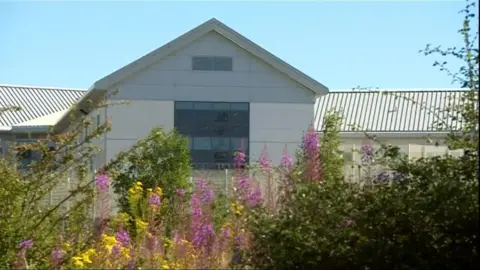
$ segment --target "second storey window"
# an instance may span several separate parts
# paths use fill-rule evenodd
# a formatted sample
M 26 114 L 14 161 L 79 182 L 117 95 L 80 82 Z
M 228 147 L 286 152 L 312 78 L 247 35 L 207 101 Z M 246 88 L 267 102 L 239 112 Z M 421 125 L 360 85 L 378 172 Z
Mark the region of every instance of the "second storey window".
M 175 127 L 178 132 L 183 135 L 188 136 L 192 163 L 195 167 L 202 168 L 218 168 L 231 167 L 233 163 L 235 151 L 243 150 L 248 158 L 249 150 L 249 103 L 243 103 L 205 102 L 175 102 Z
M 233 62 L 231 57 L 206 56 L 196 56 L 192 58 L 192 70 L 213 71 L 232 71 L 233 66 Z

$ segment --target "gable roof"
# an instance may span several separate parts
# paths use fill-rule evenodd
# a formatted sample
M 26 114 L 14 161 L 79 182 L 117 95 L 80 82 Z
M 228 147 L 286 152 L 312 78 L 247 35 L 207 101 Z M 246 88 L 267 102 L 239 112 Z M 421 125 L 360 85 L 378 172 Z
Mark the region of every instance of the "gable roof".
M 39 126 L 50 126 L 55 124 L 69 108 L 73 105 L 86 93 L 85 89 L 60 88 L 52 87 L 25 86 L 11 85 L 0 85 L 0 108 L 5 108 L 13 106 L 17 106 L 22 109 L 18 111 L 7 111 L 0 114 L 0 126 L 4 131 L 9 130 L 14 127 Z
M 461 96 L 468 90 L 462 89 L 456 89 L 434 90 L 420 89 L 416 90 L 412 89 L 397 89 L 395 90 L 371 91 L 330 91 L 330 93 L 317 99 L 315 106 L 314 125 L 317 131 L 321 131 L 323 126 L 323 120 L 328 111 L 333 110 L 340 111 L 343 119 L 340 132 L 349 133 L 362 133 L 367 131 L 373 133 L 437 133 L 439 132 L 434 125 L 437 119 L 447 116 L 444 111 L 450 99 L 453 104 L 459 104 Z M 451 117 L 446 117 L 448 125 L 458 129 L 462 126 L 460 121 L 453 122 Z M 435 117 L 434 113 L 429 113 L 429 111 L 435 112 L 440 118 Z M 415 100 L 415 104 L 408 100 Z
M 280 72 L 283 73 L 312 91 L 317 96 L 325 95 L 329 91 L 327 87 L 275 56 L 216 19 L 212 18 L 204 23 L 168 43 L 133 62 L 97 81 L 93 84 L 85 95 L 79 100 L 75 109 L 70 109 L 58 122 L 55 129 L 59 132 L 68 127 L 70 116 L 78 117 L 83 115 L 78 110 L 83 109 L 88 112 L 96 105 L 115 84 L 120 82 L 129 76 L 153 65 L 176 51 L 181 49 L 210 32 L 214 31 L 272 66 Z
M 328 93 L 328 88 L 322 84 L 288 64 L 245 37 L 216 19 L 213 18 L 168 43 L 120 69 L 95 82 L 92 88 L 96 88 L 106 90 L 113 86 L 116 83 L 122 80 L 127 76 L 149 67 L 173 53 L 183 48 L 208 33 L 214 31 L 250 53 L 264 61 L 282 73 L 306 87 L 318 95 L 323 95 Z

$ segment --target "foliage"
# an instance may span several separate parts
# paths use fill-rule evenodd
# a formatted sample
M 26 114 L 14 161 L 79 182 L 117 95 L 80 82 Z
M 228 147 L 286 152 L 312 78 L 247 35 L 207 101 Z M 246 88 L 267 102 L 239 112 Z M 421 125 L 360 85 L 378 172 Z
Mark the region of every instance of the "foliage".
M 172 196 L 178 188 L 188 189 L 188 180 L 191 175 L 190 159 L 188 147 L 187 139 L 173 131 L 166 133 L 160 128 L 154 128 L 148 136 L 138 141 L 131 149 L 119 153 L 117 158 L 104 168 L 111 174 L 116 176 L 113 185 L 115 193 L 119 195 L 118 201 L 121 211 L 129 212 L 131 208 L 128 190 L 137 182 L 141 182 L 145 188 L 155 188 L 161 186 L 165 193 L 164 200 L 164 204 L 169 205 L 165 202 L 172 201 Z M 169 207 L 165 207 L 163 210 L 168 211 Z
M 90 127 L 92 123 L 85 119 L 80 118 L 73 122 L 69 131 L 62 134 L 56 134 L 53 130 L 43 137 L 31 138 L 34 142 L 22 145 L 9 144 L 9 153 L 7 157 L 0 157 L 0 181 L 2 185 L 0 189 L 0 225 L 0 268 L 24 268 L 31 262 L 30 267 L 44 268 L 49 265 L 49 251 L 58 244 L 59 238 L 68 237 L 72 240 L 72 247 L 78 247 L 89 241 L 90 235 L 83 230 L 91 219 L 91 208 L 93 193 L 92 182 L 88 179 L 87 168 L 92 157 L 99 149 L 89 142 L 111 128 L 108 121 L 99 126 L 86 137 L 80 136 L 86 127 Z M 75 173 L 74 183 L 62 199 L 48 203 L 46 199 L 60 185 L 65 185 L 71 173 Z M 40 158 L 34 162 L 20 166 L 18 159 L 26 152 L 37 153 Z M 2 109 L 1 113 L 12 109 L 17 111 L 22 109 L 17 107 Z M 30 251 L 26 257 L 22 255 L 27 247 Z
M 362 165 L 367 169 L 379 165 L 385 171 L 370 175 L 371 179 L 360 184 L 344 181 L 342 153 L 339 149 L 339 128 L 341 117 L 335 112 L 328 114 L 320 138 L 312 126 L 305 134 L 302 148 L 298 150 L 295 163 L 285 150 L 278 168 L 273 168 L 265 150 L 259 161 L 259 168 L 268 181 L 267 193 L 260 188 L 260 183 L 249 176 L 253 167 L 245 167 L 245 153 L 239 151 L 235 157 L 234 186 L 230 197 L 217 196 L 205 179 L 196 179 L 193 187 L 189 186 L 190 166 L 186 140 L 174 132 L 166 133 L 158 127 L 130 149 L 119 154 L 117 158 L 89 178 L 88 163 L 97 150 L 91 140 L 110 129 L 108 122 L 97 129 L 83 141 L 78 142 L 79 134 L 92 123 L 85 121 L 73 121 L 72 131 L 61 135 L 51 134 L 35 143 L 16 148 L 18 152 L 33 150 L 42 152 L 41 159 L 21 170 L 17 169 L 15 156 L 0 159 L 0 252 L 0 268 L 45 268 L 66 269 L 77 268 L 155 269 L 267 268 L 284 269 L 301 268 L 334 269 L 470 269 L 479 253 L 474 244 L 478 227 L 478 154 L 474 151 L 478 145 L 478 52 L 469 36 L 472 4 L 468 2 L 462 32 L 466 46 L 459 50 L 426 47 L 425 54 L 438 53 L 464 59 L 466 64 L 457 74 L 450 73 L 444 64 L 436 64 L 469 89 L 464 96 L 464 105 L 452 105 L 448 107 L 449 118 L 461 118 L 463 125 L 460 130 L 443 125 L 450 119 L 438 119 L 439 127 L 453 130 L 447 141 L 451 149 L 461 148 L 468 151 L 462 158 L 447 156 L 412 160 L 400 154 L 397 147 L 381 144 L 379 150 L 366 143 L 362 149 Z M 62 183 L 73 170 L 78 180 L 78 185 L 72 188 L 64 200 L 53 205 L 44 204 L 45 197 L 57 186 Z M 121 212 L 110 217 L 109 204 L 111 199 L 109 189 L 112 184 L 120 199 Z M 91 226 L 94 193 L 99 199 L 100 213 L 98 226 Z M 281 185 L 277 196 L 271 194 L 274 180 Z M 58 147 L 52 150 L 47 147 L 53 141 Z
M 384 171 L 374 175 L 372 181 L 364 181 L 363 185 L 336 180 L 341 177 L 326 177 L 330 175 L 340 176 L 341 161 L 322 165 L 325 156 L 335 156 L 330 152 L 338 150 L 338 135 L 326 129 L 315 154 L 312 145 L 320 139 L 307 132 L 302 150 L 298 152 L 296 167 L 290 175 L 295 181 L 295 187 L 286 192 L 288 198 L 283 200 L 279 212 L 257 211 L 250 217 L 249 228 L 253 240 L 246 254 L 245 266 L 256 268 L 285 269 L 303 268 L 322 269 L 469 269 L 478 264 L 478 252 L 475 246 L 478 227 L 478 155 L 475 151 L 478 147 L 478 49 L 473 48 L 473 43 L 469 38 L 469 22 L 472 18 L 474 3 L 467 3 L 464 27 L 460 32 L 464 38 L 466 48 L 458 51 L 451 49 L 444 51 L 438 48 L 426 54 L 437 52 L 461 58 L 466 64 L 454 78 L 470 89 L 463 97 L 464 105 L 458 106 L 451 105 L 448 109 L 450 119 L 438 119 L 439 123 L 455 122 L 460 116 L 463 123 L 462 127 L 444 126 L 443 130 L 447 129 L 452 131 L 446 142 L 451 149 L 461 148 L 466 150 L 465 156 L 458 158 L 446 156 L 413 160 L 399 153 L 398 147 L 383 144 L 375 151 L 372 145 L 362 147 L 364 158 L 362 166 L 383 165 Z

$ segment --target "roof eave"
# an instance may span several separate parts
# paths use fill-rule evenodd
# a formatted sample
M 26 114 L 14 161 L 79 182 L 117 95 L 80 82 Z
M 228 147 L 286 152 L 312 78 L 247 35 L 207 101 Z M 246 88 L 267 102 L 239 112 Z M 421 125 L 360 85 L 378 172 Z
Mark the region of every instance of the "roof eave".
M 16 134 L 37 133 L 47 133 L 51 130 L 49 129 L 53 126 L 47 125 L 40 125 L 36 126 L 4 126 L 0 127 L 0 133 Z
M 83 97 L 63 115 L 59 121 L 55 124 L 54 129 L 55 132 L 58 133 L 65 131 L 70 125 L 70 121 L 73 119 L 83 118 L 86 114 L 80 111 L 82 110 L 88 113 L 95 109 L 95 106 L 99 103 L 101 98 L 103 98 L 106 91 L 97 87 L 95 82 L 89 89 Z M 92 101 L 94 104 L 87 104 L 88 101 Z

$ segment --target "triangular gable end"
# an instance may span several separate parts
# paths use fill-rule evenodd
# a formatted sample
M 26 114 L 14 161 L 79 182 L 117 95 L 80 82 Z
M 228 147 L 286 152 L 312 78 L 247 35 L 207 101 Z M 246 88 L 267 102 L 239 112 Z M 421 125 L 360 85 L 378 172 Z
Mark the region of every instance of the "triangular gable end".
M 102 90 L 107 90 L 111 88 L 116 84 L 133 75 L 155 64 L 175 52 L 182 49 L 207 34 L 213 31 L 224 37 L 243 49 L 262 60 L 274 68 L 312 91 L 318 96 L 328 94 L 328 88 L 275 56 L 224 24 L 214 18 L 206 22 L 159 48 L 118 70 L 95 82 L 91 89 Z

